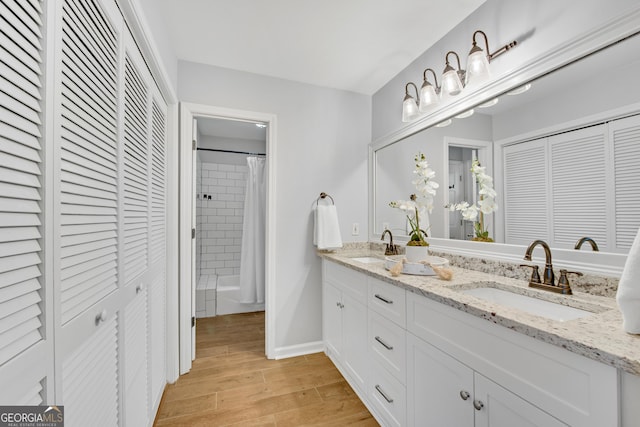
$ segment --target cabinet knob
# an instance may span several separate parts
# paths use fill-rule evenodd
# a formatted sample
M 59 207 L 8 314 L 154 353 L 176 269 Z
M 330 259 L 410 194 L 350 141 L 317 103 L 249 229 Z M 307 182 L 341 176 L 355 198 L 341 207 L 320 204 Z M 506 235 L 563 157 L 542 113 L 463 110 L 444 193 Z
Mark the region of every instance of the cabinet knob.
M 140 284 L 136 286 L 136 294 L 140 294 L 141 293 L 143 289 L 143 286 L 144 285 Z
M 470 393 L 464 390 L 461 390 L 460 393 L 460 397 L 461 397 L 463 401 L 464 399 L 465 401 L 470 397 Z
M 106 321 L 107 317 L 107 313 L 106 309 L 103 309 L 101 312 L 96 315 L 95 320 L 95 324 L 97 325 L 102 322 Z
M 483 402 L 477 399 L 473 401 L 473 404 L 476 410 L 480 411 L 484 406 Z

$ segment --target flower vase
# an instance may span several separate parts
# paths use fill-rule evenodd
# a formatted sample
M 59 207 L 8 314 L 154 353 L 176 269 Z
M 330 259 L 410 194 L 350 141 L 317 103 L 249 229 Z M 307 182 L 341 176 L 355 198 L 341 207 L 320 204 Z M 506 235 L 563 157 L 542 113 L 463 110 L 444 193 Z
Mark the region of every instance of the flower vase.
M 429 253 L 429 246 L 418 246 L 406 245 L 405 248 L 405 257 L 408 262 L 413 263 L 418 263 L 424 260 L 428 257 Z

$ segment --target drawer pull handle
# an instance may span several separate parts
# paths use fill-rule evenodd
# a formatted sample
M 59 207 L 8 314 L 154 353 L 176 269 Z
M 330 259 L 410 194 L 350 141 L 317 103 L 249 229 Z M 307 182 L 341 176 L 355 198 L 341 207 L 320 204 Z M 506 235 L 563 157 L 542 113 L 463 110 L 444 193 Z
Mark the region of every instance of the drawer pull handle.
M 385 297 L 378 295 L 380 294 L 375 294 L 374 297 L 386 303 L 387 304 L 393 304 L 393 301 L 385 298 Z
M 473 401 L 473 404 L 476 410 L 480 411 L 484 406 L 483 402 L 477 399 Z
M 393 350 L 393 346 L 388 345 L 387 343 L 382 340 L 379 336 L 376 336 L 375 339 L 378 342 L 388 350 Z
M 375 388 L 385 400 L 389 403 L 393 403 L 393 399 L 388 397 L 378 384 L 377 386 L 376 384 Z
M 464 399 L 465 401 L 470 397 L 470 393 L 464 390 L 461 390 L 460 393 L 460 397 L 461 397 L 463 401 Z

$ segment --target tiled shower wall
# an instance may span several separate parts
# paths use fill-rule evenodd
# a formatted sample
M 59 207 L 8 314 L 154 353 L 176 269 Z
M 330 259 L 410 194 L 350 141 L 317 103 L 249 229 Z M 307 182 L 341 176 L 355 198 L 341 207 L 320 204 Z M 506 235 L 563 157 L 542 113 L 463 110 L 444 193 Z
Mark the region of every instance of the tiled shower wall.
M 196 180 L 200 179 L 199 190 L 197 196 L 197 241 L 196 245 L 200 254 L 197 260 L 199 275 L 210 275 L 214 274 L 219 276 L 239 274 L 244 201 L 248 167 L 244 166 L 213 163 L 202 163 L 196 176 Z

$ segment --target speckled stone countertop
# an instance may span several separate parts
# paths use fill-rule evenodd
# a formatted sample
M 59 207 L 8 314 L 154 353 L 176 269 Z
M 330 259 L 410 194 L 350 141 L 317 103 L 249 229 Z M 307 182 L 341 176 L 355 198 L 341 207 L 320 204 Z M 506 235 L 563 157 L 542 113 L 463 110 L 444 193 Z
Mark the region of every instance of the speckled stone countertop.
M 622 328 L 622 318 L 614 297 L 582 292 L 574 286 L 574 295 L 567 296 L 530 288 L 526 280 L 458 267 L 460 260 L 450 264 L 454 274 L 451 281 L 442 280 L 434 276 L 413 276 L 403 274 L 395 278 L 384 268 L 383 251 L 377 244 L 361 243 L 349 243 L 344 249 L 334 252 L 318 252 L 319 256 L 397 286 L 491 322 L 592 359 L 621 369 L 635 375 L 640 375 L 640 335 L 626 334 Z M 489 302 L 459 291 L 475 287 L 477 282 L 492 282 L 491 287 L 515 290 L 519 293 L 593 312 L 592 316 L 566 321 L 557 321 L 538 316 L 516 309 Z M 358 257 L 379 257 L 381 262 L 367 263 L 359 262 L 353 259 Z M 439 255 L 449 258 L 445 253 Z

